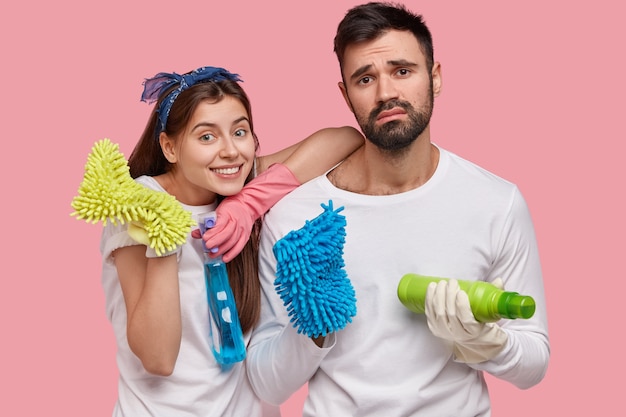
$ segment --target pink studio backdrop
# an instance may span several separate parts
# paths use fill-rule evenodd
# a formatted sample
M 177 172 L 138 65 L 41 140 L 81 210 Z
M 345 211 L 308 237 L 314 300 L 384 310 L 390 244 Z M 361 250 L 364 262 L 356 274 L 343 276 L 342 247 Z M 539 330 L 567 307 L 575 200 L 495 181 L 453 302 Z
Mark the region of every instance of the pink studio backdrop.
M 336 25 L 354 1 L 123 1 L 93 2 L 3 2 L 0 27 L 2 91 L 1 112 L 4 143 L 2 170 L 3 269 L 0 308 L 4 388 L 0 392 L 1 416 L 109 416 L 116 396 L 116 366 L 113 334 L 105 316 L 100 277 L 99 238 L 101 227 L 70 218 L 70 202 L 80 184 L 87 155 L 95 141 L 108 136 L 128 156 L 146 121 L 151 107 L 139 101 L 143 79 L 162 71 L 184 72 L 205 65 L 223 66 L 242 75 L 254 109 L 254 117 L 263 152 L 273 152 L 322 127 L 355 124 L 336 87 L 340 74 L 331 48 Z M 624 282 L 623 172 L 625 85 L 623 11 L 616 1 L 602 0 L 592 2 L 548 1 L 503 2 L 492 0 L 476 2 L 407 0 L 410 9 L 423 13 L 434 34 L 436 59 L 443 65 L 443 93 L 436 101 L 432 132 L 434 142 L 518 184 L 527 199 L 534 219 L 541 252 L 548 305 L 552 356 L 547 376 L 540 385 L 524 391 L 488 376 L 495 416 L 616 415 L 623 399 L 618 383 L 624 376 L 621 317 Z M 306 386 L 282 406 L 283 416 L 299 416 L 306 390 Z

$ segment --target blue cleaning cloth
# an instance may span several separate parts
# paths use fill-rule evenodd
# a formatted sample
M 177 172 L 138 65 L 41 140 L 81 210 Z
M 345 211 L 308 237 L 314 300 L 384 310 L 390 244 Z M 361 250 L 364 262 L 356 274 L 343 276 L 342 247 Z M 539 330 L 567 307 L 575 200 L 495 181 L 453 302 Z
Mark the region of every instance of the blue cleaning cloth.
M 292 324 L 298 331 L 312 337 L 324 336 L 345 327 L 356 313 L 356 303 L 355 292 L 344 269 L 343 250 L 346 234 L 345 229 L 346 223 L 345 216 L 338 214 L 344 207 L 333 210 L 332 199 L 327 205 L 320 204 L 324 211 L 313 220 L 307 220 L 301 229 L 292 231 L 275 243 L 273 249 L 277 262 L 276 278 L 274 282 L 276 290 L 287 309 Z

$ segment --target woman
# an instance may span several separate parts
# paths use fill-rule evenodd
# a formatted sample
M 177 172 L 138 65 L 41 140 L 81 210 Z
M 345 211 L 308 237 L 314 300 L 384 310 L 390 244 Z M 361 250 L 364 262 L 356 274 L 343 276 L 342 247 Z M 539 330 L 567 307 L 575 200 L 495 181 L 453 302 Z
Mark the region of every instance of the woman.
M 250 103 L 237 75 L 220 68 L 203 67 L 183 75 L 161 73 L 145 82 L 144 101 L 157 101 L 144 132 L 129 159 L 130 175 L 146 187 L 172 194 L 198 222 L 204 215 L 217 209 L 217 223 L 226 231 L 238 230 L 236 240 L 220 239 L 220 253 L 228 252 L 228 273 L 246 343 L 260 313 L 260 289 L 257 271 L 258 219 L 276 200 L 299 184 L 325 172 L 361 145 L 363 137 L 353 128 L 324 129 L 295 145 L 272 155 L 255 157 L 258 143 L 253 127 Z M 151 249 L 133 240 L 128 233 L 127 225 L 109 225 L 105 227 L 102 238 L 103 270 L 102 280 L 106 297 L 106 308 L 117 339 L 119 378 L 119 395 L 113 416 L 260 416 L 263 408 L 247 380 L 244 360 L 224 370 L 213 356 L 209 338 L 209 319 L 203 269 L 203 241 L 190 236 L 180 248 L 159 256 Z M 241 190 L 256 174 L 260 175 Z M 327 152 L 332 141 L 333 152 Z

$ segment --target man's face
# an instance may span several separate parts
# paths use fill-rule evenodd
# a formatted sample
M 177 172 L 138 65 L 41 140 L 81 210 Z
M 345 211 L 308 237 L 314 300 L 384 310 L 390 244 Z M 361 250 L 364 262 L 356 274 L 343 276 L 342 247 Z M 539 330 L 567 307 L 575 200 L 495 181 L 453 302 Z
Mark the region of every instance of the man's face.
M 417 40 L 412 33 L 404 31 L 390 31 L 374 41 L 349 46 L 345 52 L 343 69 L 344 83 L 339 83 L 339 87 L 365 135 L 372 143 L 382 149 L 392 151 L 402 150 L 411 144 L 428 127 L 432 113 L 434 97 L 439 94 L 441 82 L 439 64 L 435 63 L 431 72 L 427 69 L 426 59 Z

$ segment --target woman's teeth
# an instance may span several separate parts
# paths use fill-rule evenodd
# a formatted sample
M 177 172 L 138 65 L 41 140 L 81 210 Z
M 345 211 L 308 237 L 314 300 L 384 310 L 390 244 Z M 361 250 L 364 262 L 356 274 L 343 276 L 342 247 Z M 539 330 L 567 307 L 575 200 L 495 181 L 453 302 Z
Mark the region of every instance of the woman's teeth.
M 217 169 L 213 169 L 214 172 L 225 175 L 234 174 L 238 172 L 240 168 L 238 167 L 232 167 L 234 168 Z

